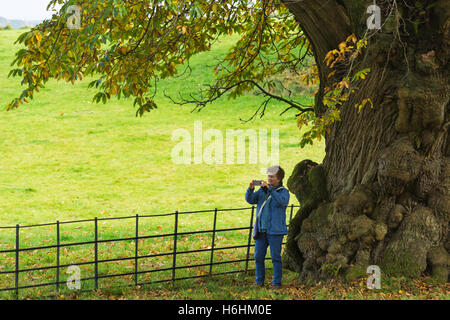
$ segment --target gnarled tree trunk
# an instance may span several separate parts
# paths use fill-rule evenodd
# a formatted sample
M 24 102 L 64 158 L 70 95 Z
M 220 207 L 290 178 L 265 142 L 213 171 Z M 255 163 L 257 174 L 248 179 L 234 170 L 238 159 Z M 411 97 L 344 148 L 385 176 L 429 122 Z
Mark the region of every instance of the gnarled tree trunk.
M 298 272 L 303 279 L 318 279 L 339 271 L 349 279 L 365 275 L 368 265 L 378 265 L 384 274 L 416 277 L 429 270 L 437 281 L 448 281 L 450 242 L 449 230 L 450 212 L 450 99 L 448 82 L 450 51 L 450 3 L 445 0 L 433 1 L 419 1 L 423 6 L 406 5 L 403 1 L 378 1 L 382 11 L 382 30 L 372 32 L 366 54 L 358 62 L 360 67 L 372 68 L 368 78 L 358 83 L 359 90 L 341 109 L 341 121 L 335 122 L 326 136 L 326 155 L 321 165 L 305 159 L 297 165 L 288 181 L 288 188 L 299 200 L 301 207 L 291 222 L 284 258 L 285 266 Z M 319 70 L 320 88 L 316 96 L 316 113 L 321 114 L 325 108 L 322 103 L 323 90 L 327 86 L 329 69 L 323 62 L 326 54 L 353 33 L 362 39 L 366 28 L 366 9 L 372 1 L 327 1 L 305 0 L 301 1 L 285 1 L 286 5 L 295 16 L 311 43 Z M 354 105 L 363 98 L 372 98 L 374 108 L 363 108 L 360 114 Z

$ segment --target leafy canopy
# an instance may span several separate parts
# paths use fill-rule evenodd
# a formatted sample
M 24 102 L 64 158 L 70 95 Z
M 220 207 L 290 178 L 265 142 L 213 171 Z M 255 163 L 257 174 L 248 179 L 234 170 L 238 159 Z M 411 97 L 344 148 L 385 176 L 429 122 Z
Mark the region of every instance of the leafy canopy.
M 136 115 L 141 115 L 157 107 L 154 98 L 157 91 L 157 80 L 176 75 L 178 65 L 189 65 L 189 58 L 197 53 L 210 50 L 212 44 L 222 35 L 237 33 L 241 37 L 214 68 L 216 81 L 188 99 L 183 99 L 179 104 L 192 103 L 201 108 L 229 92 L 229 98 L 235 98 L 254 89 L 260 90 L 266 98 L 258 109 L 262 116 L 269 101 L 276 100 L 298 110 L 298 125 L 312 121 L 315 127 L 304 136 L 301 146 L 324 134 L 325 127 L 340 116 L 334 111 L 326 115 L 328 119 L 316 117 L 312 106 L 304 106 L 290 97 L 270 93 L 276 82 L 270 77 L 288 71 L 298 74 L 306 55 L 311 54 L 310 47 L 305 36 L 292 15 L 278 0 L 167 0 L 163 1 L 119 0 L 50 0 L 48 9 L 54 8 L 58 3 L 62 7 L 48 20 L 20 35 L 16 42 L 23 44 L 24 48 L 17 52 L 9 76 L 22 76 L 22 84 L 25 88 L 20 95 L 9 103 L 7 110 L 16 108 L 30 99 L 52 78 L 73 83 L 87 76 L 96 78 L 88 85 L 98 90 L 92 100 L 105 103 L 112 98 L 132 97 L 137 108 Z M 307 82 L 318 82 L 318 73 L 314 72 L 307 78 Z M 80 28 L 70 28 L 67 22 L 76 19 Z M 70 6 L 79 8 L 79 16 L 75 16 Z

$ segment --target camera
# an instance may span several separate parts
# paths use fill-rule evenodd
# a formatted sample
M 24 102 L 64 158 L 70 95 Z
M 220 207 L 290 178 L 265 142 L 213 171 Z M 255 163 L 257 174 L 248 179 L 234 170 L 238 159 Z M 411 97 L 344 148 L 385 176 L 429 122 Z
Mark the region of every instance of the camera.
M 253 185 L 256 186 L 261 186 L 262 184 L 262 180 L 253 180 Z

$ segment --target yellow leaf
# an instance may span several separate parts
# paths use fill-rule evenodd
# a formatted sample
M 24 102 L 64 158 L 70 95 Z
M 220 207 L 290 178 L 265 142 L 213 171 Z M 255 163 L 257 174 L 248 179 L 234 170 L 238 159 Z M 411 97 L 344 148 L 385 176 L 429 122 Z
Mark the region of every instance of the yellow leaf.
M 349 85 L 347 81 L 345 80 L 344 80 L 339 83 L 340 87 L 345 86 L 347 88 L 349 88 Z
M 39 32 L 36 32 L 35 35 L 35 37 L 38 43 L 40 43 L 42 39 L 42 37 Z
M 111 89 L 110 91 L 112 95 L 116 95 L 118 91 L 118 87 L 117 85 L 113 85 L 112 84 Z
M 358 42 L 357 41 L 357 39 L 355 35 L 356 34 L 353 34 L 349 36 L 346 40 L 346 42 L 348 42 L 352 41 L 354 43 Z
M 120 54 L 125 55 L 127 51 L 126 47 L 123 47 L 123 46 L 118 49 L 118 50 Z

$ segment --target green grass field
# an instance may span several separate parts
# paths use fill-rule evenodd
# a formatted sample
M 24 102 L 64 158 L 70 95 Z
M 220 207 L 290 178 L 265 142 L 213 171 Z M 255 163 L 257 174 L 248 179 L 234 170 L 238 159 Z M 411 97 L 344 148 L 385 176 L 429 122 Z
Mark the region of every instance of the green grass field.
M 171 162 L 171 151 L 178 142 L 171 140 L 174 129 L 185 129 L 194 135 L 194 121 L 201 120 L 203 129 L 218 129 L 225 135 L 226 129 L 279 129 L 279 163 L 286 171 L 286 181 L 296 164 L 305 158 L 321 163 L 325 154 L 323 140 L 303 149 L 299 147 L 301 133 L 296 126 L 294 110 L 278 116 L 287 106 L 271 103 L 264 117 L 245 123 L 239 119 L 249 119 L 263 100 L 260 96 L 249 94 L 236 100 L 220 99 L 200 112 L 190 113 L 194 106 L 177 106 L 162 95 L 163 89 L 175 98 L 179 92 L 185 96 L 213 79 L 212 66 L 216 57 L 222 56 L 235 40 L 236 36 L 224 38 L 210 51 L 191 58 L 192 76 L 159 81 L 158 109 L 137 119 L 131 100 L 113 100 L 106 105 L 92 103 L 96 90 L 88 89 L 89 77 L 74 85 L 52 80 L 31 103 L 9 112 L 4 110 L 9 101 L 20 94 L 20 80 L 6 78 L 17 47 L 12 44 L 23 30 L 2 30 L 0 34 L 0 208 L 0 226 L 27 225 L 71 220 L 171 213 L 176 210 L 183 211 L 251 207 L 244 201 L 244 194 L 251 179 L 264 179 L 260 164 L 202 164 L 182 165 Z M 277 293 L 264 289 L 251 289 L 253 275 L 232 275 L 209 280 L 179 281 L 173 285 L 161 284 L 138 289 L 120 289 L 115 286 L 133 284 L 133 276 L 101 279 L 101 291 L 82 294 L 64 291 L 55 298 L 129 299 L 326 299 L 448 298 L 448 287 L 432 287 L 430 291 L 416 290 L 414 283 L 402 280 L 383 279 L 384 291 L 378 293 L 368 290 L 359 281 L 346 291 L 340 284 L 305 287 L 296 285 L 294 273 L 286 271 L 285 276 L 287 287 Z M 20 228 L 20 248 L 56 244 L 56 227 Z M 134 237 L 135 219 L 99 221 L 99 239 Z M 20 252 L 20 268 L 36 268 L 55 264 L 56 254 L 55 249 Z M 93 223 L 61 225 L 61 244 L 93 240 Z M 173 229 L 173 216 L 139 219 L 139 235 L 170 233 Z M 180 216 L 179 232 L 211 229 L 213 221 L 212 212 Z M 99 259 L 108 259 L 134 255 L 134 241 L 99 244 Z M 61 248 L 61 264 L 74 264 L 93 260 L 93 246 L 76 247 Z M 217 228 L 245 227 L 249 226 L 250 210 L 218 213 Z M 139 255 L 172 251 L 172 238 L 139 240 Z M 211 236 L 206 234 L 179 237 L 179 250 L 210 247 Z M 54 281 L 55 269 L 21 273 L 20 284 L 35 284 Z M 223 232 L 216 235 L 216 246 L 243 244 L 249 235 L 247 229 L 233 232 Z M 99 273 L 103 275 L 133 272 L 134 260 L 100 264 Z M 139 260 L 139 270 L 170 267 L 172 260 L 170 256 Z M 178 265 L 208 263 L 210 254 L 206 252 L 178 257 Z M 22 289 L 19 297 L 36 299 L 54 293 L 54 287 Z M 0 250 L 14 249 L 15 229 L 0 229 Z M 215 262 L 245 257 L 245 249 L 216 251 Z M 0 272 L 14 270 L 15 253 L 0 254 Z M 156 275 L 151 273 L 140 275 L 139 282 L 170 278 L 170 271 Z M 192 270 L 177 270 L 177 277 L 206 274 L 208 266 Z M 14 286 L 14 274 L 0 274 L 1 287 Z M 243 263 L 214 266 L 214 273 L 243 267 Z M 306 90 L 298 99 L 305 104 L 313 103 L 312 90 Z M 93 265 L 81 266 L 82 277 L 92 277 Z M 0 292 L 0 298 L 14 298 L 13 292 Z M 93 281 L 83 283 L 84 288 L 93 288 Z M 61 269 L 61 282 L 69 276 Z M 299 205 L 292 193 L 290 204 Z M 268 276 L 272 265 L 267 262 Z
M 158 85 L 160 90 L 157 100 L 159 108 L 141 118 L 136 117 L 132 101 L 114 100 L 105 105 L 92 103 L 92 98 L 96 91 L 88 88 L 89 78 L 75 85 L 53 81 L 30 103 L 16 110 L 5 112 L 4 108 L 10 100 L 21 92 L 19 79 L 8 79 L 7 75 L 17 47 L 12 44 L 21 31 L 2 31 L 0 39 L 0 105 L 4 106 L 0 112 L 0 164 L 0 208 L 1 212 L 0 225 L 26 224 L 70 220 L 83 218 L 165 213 L 177 210 L 184 211 L 247 206 L 243 196 L 250 180 L 254 178 L 266 178 L 260 173 L 263 166 L 246 163 L 213 165 L 202 164 L 182 165 L 171 162 L 171 150 L 178 142 L 171 140 L 172 132 L 177 129 L 187 129 L 193 137 L 195 120 L 201 120 L 203 131 L 216 128 L 225 134 L 226 129 L 257 129 L 262 128 L 279 130 L 279 162 L 289 176 L 295 164 L 306 158 L 321 162 L 324 156 L 324 142 L 301 150 L 298 145 L 300 134 L 296 125 L 294 109 L 278 116 L 286 107 L 272 103 L 264 118 L 245 123 L 238 118 L 248 119 L 263 100 L 258 96 L 249 95 L 236 100 L 223 98 L 199 112 L 190 113 L 194 106 L 181 106 L 172 104 L 162 93 L 163 88 L 176 98 L 178 91 L 185 95 L 213 79 L 213 72 L 206 68 L 232 44 L 232 37 L 217 44 L 214 51 L 197 55 L 191 60 L 192 76 L 186 80 L 180 78 L 160 81 Z M 305 103 L 312 103 L 314 97 L 308 96 L 300 99 Z M 298 204 L 293 195 L 290 202 Z
M 178 142 L 171 139 L 175 129 L 186 129 L 194 137 L 194 121 L 201 121 L 203 132 L 209 129 L 219 129 L 225 138 L 227 129 L 267 129 L 270 138 L 271 130 L 277 129 L 279 133 L 279 163 L 286 171 L 286 181 L 296 163 L 306 158 L 321 162 L 324 155 L 323 142 L 304 149 L 299 148 L 300 133 L 296 127 L 295 110 L 278 116 L 288 106 L 271 103 L 265 116 L 246 123 L 239 119 L 249 119 L 263 100 L 260 96 L 249 94 L 237 100 L 229 100 L 224 97 L 201 111 L 192 113 L 193 105 L 183 106 L 176 105 L 163 95 L 163 90 L 176 99 L 179 91 L 185 97 L 213 79 L 212 64 L 237 40 L 235 36 L 222 39 L 211 52 L 200 54 L 191 59 L 192 76 L 161 80 L 158 84 L 159 91 L 156 101 L 160 107 L 142 117 L 136 117 L 131 100 L 114 100 L 105 105 L 91 102 L 96 90 L 86 88 L 91 79 L 87 78 L 75 85 L 53 81 L 29 104 L 8 112 L 3 109 L 10 100 L 20 93 L 20 79 L 7 79 L 14 53 L 18 48 L 12 44 L 22 31 L 3 30 L 0 39 L 0 105 L 4 106 L 0 114 L 0 177 L 0 226 L 25 225 L 84 219 L 170 213 L 176 210 L 183 211 L 251 207 L 245 202 L 244 194 L 251 179 L 266 178 L 261 172 L 265 164 L 250 164 L 247 157 L 244 164 L 227 164 L 224 157 L 224 164 L 175 164 L 171 158 L 171 151 Z M 55 226 L 20 229 L 20 247 L 24 248 L 55 244 Z M 99 223 L 99 240 L 134 236 L 134 220 L 112 220 Z M 93 240 L 93 223 L 65 225 L 61 227 L 61 244 Z M 55 250 L 37 250 L 20 253 L 21 268 L 30 268 L 55 264 Z M 214 215 L 210 212 L 180 216 L 179 232 L 211 229 Z M 248 227 L 250 220 L 250 210 L 218 213 L 217 228 Z M 173 221 L 172 217 L 140 220 L 140 235 L 173 232 Z M 128 256 L 133 252 L 133 243 L 100 244 L 101 259 Z M 93 259 L 91 248 L 66 247 L 65 257 L 61 264 Z M 217 234 L 216 246 L 243 244 L 248 234 L 246 230 Z M 140 254 L 171 251 L 172 242 L 140 240 Z M 53 279 L 54 270 L 21 273 L 20 283 L 34 284 Z M 14 249 L 15 229 L 0 229 L 0 249 Z M 102 265 L 101 273 L 107 274 L 110 270 L 124 273 L 133 268 L 133 260 Z M 203 253 L 196 256 L 180 257 L 180 263 L 209 262 L 209 253 Z M 4 254 L 4 259 L 0 264 L 0 271 L 14 270 L 14 254 Z M 200 247 L 206 248 L 210 243 L 210 235 L 192 237 L 184 246 L 189 247 L 192 240 Z M 229 259 L 245 257 L 245 250 L 223 251 Z M 302 103 L 312 103 L 313 96 L 299 96 Z M 168 258 L 154 265 L 163 267 L 172 260 Z M 142 268 L 148 268 L 150 259 L 142 259 Z M 91 274 L 93 266 L 87 266 L 82 272 Z M 2 275 L 11 284 L 13 274 Z M 298 205 L 295 195 L 291 195 L 291 204 Z M 226 272 L 228 265 L 220 266 Z M 37 293 L 37 289 L 27 291 Z M 181 270 L 180 275 L 187 274 Z

